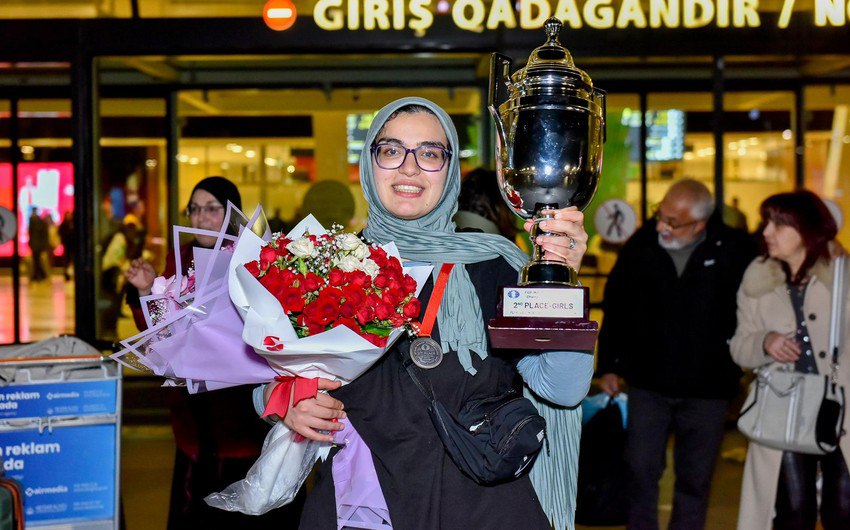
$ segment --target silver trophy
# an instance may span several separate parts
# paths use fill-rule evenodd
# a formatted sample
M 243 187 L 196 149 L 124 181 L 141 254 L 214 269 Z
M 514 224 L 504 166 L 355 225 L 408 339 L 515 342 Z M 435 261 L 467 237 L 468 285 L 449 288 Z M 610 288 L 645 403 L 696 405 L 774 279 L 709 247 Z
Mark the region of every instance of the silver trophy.
M 518 216 L 535 221 L 531 234 L 533 246 L 532 260 L 521 269 L 518 286 L 505 288 L 502 301 L 503 317 L 513 320 L 513 324 L 504 321 L 494 323 L 511 329 L 501 335 L 511 344 L 504 345 L 491 321 L 491 338 L 497 347 L 521 347 L 514 342 L 532 338 L 541 348 L 556 346 L 551 343 L 560 330 L 573 329 L 576 322 L 592 325 L 592 340 L 595 340 L 596 322 L 588 322 L 587 288 L 578 287 L 577 272 L 562 262 L 543 259 L 543 250 L 534 241 L 537 235 L 547 234 L 539 230 L 539 222 L 554 215 L 556 209 L 572 206 L 584 210 L 595 194 L 601 170 L 605 132 L 605 92 L 593 86 L 590 76 L 576 67 L 570 53 L 557 41 L 563 23 L 556 18 L 550 18 L 544 25 L 548 41 L 532 52 L 525 67 L 511 74 L 512 59 L 496 53 L 492 58 L 488 107 L 497 125 L 496 160 L 499 187 L 506 202 Z M 553 319 L 567 322 L 554 331 L 523 338 L 518 329 L 542 329 L 553 324 Z M 561 287 L 555 290 L 530 287 Z M 587 345 L 590 338 L 588 334 L 582 344 Z M 523 320 L 516 328 L 517 319 Z

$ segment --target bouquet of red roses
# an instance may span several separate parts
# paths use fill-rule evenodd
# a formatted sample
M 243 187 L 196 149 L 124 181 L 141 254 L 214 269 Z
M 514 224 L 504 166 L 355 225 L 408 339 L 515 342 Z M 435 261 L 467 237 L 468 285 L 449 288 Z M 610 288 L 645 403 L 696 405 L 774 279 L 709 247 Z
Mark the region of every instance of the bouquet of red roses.
M 379 246 L 368 244 L 352 233 L 343 233 L 339 227 L 326 231 L 312 216 L 308 216 L 286 235 L 267 235 L 263 238 L 246 229 L 237 240 L 230 266 L 229 288 L 231 299 L 244 320 L 242 339 L 281 373 L 309 378 L 322 377 L 349 382 L 367 370 L 405 330 L 405 325 L 420 314 L 420 304 L 416 296 L 433 268 L 430 264 L 402 263 L 394 244 Z
M 317 235 L 306 232 L 300 237 L 293 239 L 281 234 L 267 242 L 262 248 L 258 259 L 245 264 L 246 270 L 262 284 L 279 302 L 299 338 L 315 335 L 339 326 L 345 326 L 376 346 L 383 347 L 392 331 L 408 323 L 420 314 L 420 303 L 416 297 L 417 283 L 410 275 L 405 274 L 400 260 L 377 245 L 367 245 L 354 234 L 341 232 L 341 227 L 335 226 L 325 234 Z M 280 351 L 284 347 L 278 336 L 266 336 L 263 341 L 270 351 Z

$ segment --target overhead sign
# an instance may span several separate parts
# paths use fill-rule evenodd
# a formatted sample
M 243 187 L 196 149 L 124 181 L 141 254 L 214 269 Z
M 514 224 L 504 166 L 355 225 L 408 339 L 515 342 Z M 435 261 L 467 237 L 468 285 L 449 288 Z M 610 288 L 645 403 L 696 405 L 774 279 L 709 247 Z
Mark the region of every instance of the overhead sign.
M 588 27 L 597 29 L 654 28 L 698 28 L 712 25 L 721 28 L 761 27 L 763 10 L 758 0 L 524 0 L 516 3 L 512 0 L 453 0 L 449 9 L 452 22 L 460 29 L 476 32 L 501 28 L 539 29 L 551 15 L 561 19 L 568 30 Z M 446 11 L 433 0 L 319 0 L 314 4 L 313 19 L 319 28 L 330 31 L 343 30 L 412 30 L 422 35 L 434 22 L 434 13 Z M 784 0 L 776 23 L 779 28 L 787 28 L 792 17 L 812 17 L 816 26 L 846 26 L 850 17 L 850 0 L 814 0 L 814 5 L 804 11 L 794 11 L 796 0 Z M 770 11 L 775 12 L 772 2 Z

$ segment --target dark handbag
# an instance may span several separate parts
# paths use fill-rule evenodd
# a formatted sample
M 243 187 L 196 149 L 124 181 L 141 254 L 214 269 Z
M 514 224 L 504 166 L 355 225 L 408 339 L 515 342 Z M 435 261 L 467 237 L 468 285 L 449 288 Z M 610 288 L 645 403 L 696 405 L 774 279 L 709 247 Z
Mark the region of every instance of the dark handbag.
M 417 374 L 418 368 L 406 357 L 404 363 L 412 380 L 429 401 L 429 415 L 448 454 L 461 471 L 481 485 L 491 485 L 516 479 L 527 472 L 542 447 L 545 436 L 545 421 L 530 401 L 512 389 L 499 395 L 468 402 L 455 417 L 436 398 L 430 383 L 425 379 L 424 385 Z
M 583 427 L 580 445 L 575 521 L 579 524 L 589 526 L 616 526 L 625 524 L 627 520 L 628 499 L 627 494 L 628 472 L 625 455 L 626 432 L 623 426 L 623 419 L 619 405 L 611 398 L 605 408 L 596 413 Z

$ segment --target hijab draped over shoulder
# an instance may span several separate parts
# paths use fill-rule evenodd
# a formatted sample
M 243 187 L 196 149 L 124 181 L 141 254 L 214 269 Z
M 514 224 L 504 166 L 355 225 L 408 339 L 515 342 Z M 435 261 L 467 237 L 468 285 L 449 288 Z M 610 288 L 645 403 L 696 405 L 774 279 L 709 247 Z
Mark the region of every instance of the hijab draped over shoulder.
M 363 232 L 367 238 L 380 244 L 395 242 L 402 256 L 408 259 L 433 263 L 435 277 L 443 263 L 467 264 L 481 262 L 502 256 L 517 270 L 529 259 L 516 245 L 499 235 L 478 233 L 457 233 L 452 217 L 456 213 L 461 181 L 458 138 L 456 130 L 448 114 L 430 100 L 414 97 L 400 99 L 386 106 L 377 113 L 368 132 L 361 155 L 360 164 L 361 185 L 369 205 L 367 225 Z M 446 134 L 451 152 L 444 189 L 436 207 L 423 217 L 412 220 L 401 219 L 389 213 L 380 200 L 375 182 L 370 148 L 390 116 L 400 109 L 411 105 L 426 107 L 438 118 Z M 457 351 L 462 367 L 471 374 L 477 373 L 472 365 L 471 352 L 475 352 L 483 360 L 487 355 L 486 329 L 475 290 L 464 267 L 455 267 L 452 271 L 437 318 L 443 350 Z

